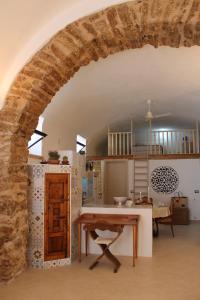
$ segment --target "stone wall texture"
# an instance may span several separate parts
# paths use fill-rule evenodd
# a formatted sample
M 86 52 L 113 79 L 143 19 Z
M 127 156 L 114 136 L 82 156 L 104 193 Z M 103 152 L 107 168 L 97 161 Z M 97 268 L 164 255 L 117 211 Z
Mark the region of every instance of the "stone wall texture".
M 38 118 L 58 90 L 78 71 L 80 67 L 88 64 L 92 61 L 96 61 L 100 58 L 105 58 L 109 55 L 127 49 L 142 48 L 146 43 L 157 47 L 165 45 L 173 47 L 200 45 L 200 0 L 138 0 L 116 5 L 78 20 L 67 26 L 53 37 L 39 52 L 35 54 L 19 73 L 11 87 L 4 106 L 0 113 L 0 246 L 0 280 L 5 281 L 11 280 L 26 267 L 26 254 L 28 229 L 27 220 L 27 143 L 37 124 Z

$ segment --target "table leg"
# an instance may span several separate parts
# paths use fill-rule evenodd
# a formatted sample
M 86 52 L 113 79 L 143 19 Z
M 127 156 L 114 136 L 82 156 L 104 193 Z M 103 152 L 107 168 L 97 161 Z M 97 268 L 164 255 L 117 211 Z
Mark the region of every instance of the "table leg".
M 80 263 L 81 261 L 81 223 L 79 223 L 78 226 L 78 257 Z
M 133 225 L 134 229 L 133 227 L 134 233 L 134 248 L 135 258 L 139 257 L 138 256 L 138 252 L 137 254 L 138 250 L 138 224 L 135 224 Z
M 153 218 L 153 237 L 158 237 L 159 233 L 159 229 L 156 217 L 154 220 Z
M 133 268 L 135 265 L 135 230 L 134 226 L 136 225 L 132 225 L 133 233 L 133 238 L 132 236 L 133 240 L 133 256 L 132 254 L 133 262 Z
M 88 255 L 88 230 L 85 230 L 85 253 L 87 257 Z

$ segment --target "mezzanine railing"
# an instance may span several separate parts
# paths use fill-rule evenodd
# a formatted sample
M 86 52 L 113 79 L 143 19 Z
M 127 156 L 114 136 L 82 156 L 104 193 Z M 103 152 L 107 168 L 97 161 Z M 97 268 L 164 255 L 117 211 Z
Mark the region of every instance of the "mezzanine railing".
M 166 130 L 164 131 L 154 130 L 150 132 L 149 130 L 144 132 L 145 140 L 144 144 L 136 144 L 136 131 L 124 132 L 108 132 L 108 155 L 113 156 L 141 154 L 161 155 L 166 154 L 195 154 L 200 153 L 199 148 L 199 129 L 183 129 L 181 130 Z
M 126 155 L 130 155 L 132 154 L 132 150 L 133 138 L 132 132 L 109 132 L 108 135 L 108 155 L 111 156 Z
M 152 131 L 149 135 L 148 133 L 147 143 L 149 146 L 149 153 L 152 154 L 194 154 L 199 153 L 199 137 L 196 129 L 182 129 L 184 130 L 180 130 L 158 131 Z M 160 147 L 156 148 L 156 145 Z

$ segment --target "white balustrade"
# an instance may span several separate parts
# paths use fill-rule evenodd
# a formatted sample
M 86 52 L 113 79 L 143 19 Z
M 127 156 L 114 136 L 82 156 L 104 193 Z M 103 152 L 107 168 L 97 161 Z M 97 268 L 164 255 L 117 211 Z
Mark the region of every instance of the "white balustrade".
M 133 136 L 131 132 L 109 132 L 108 135 L 108 155 L 111 156 L 127 155 L 131 155 L 132 144 L 133 140 Z
M 197 138 L 196 129 L 183 129 L 183 130 L 155 131 L 150 132 L 151 136 L 148 141 L 152 141 L 152 143 L 149 148 L 151 149 L 150 154 L 192 154 L 199 153 L 199 152 L 197 148 Z
M 197 129 L 182 129 L 178 130 L 168 130 L 160 131 L 158 130 L 146 131 L 145 136 L 146 141 L 143 146 L 143 151 L 145 147 L 146 152 L 153 155 L 172 154 L 192 154 L 199 153 L 199 132 L 197 135 Z M 136 140 L 135 132 L 108 132 L 108 155 L 112 156 L 129 155 L 134 154 L 132 149 L 138 146 L 134 144 Z

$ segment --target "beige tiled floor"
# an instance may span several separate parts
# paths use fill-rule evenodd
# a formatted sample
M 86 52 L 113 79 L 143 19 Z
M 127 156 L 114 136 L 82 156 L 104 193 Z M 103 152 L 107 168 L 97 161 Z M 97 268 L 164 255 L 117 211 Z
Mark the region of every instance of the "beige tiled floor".
M 98 267 L 92 271 L 88 270 L 88 266 L 94 257 L 90 256 L 80 264 L 76 262 L 69 267 L 58 268 L 44 271 L 30 269 L 25 272 L 9 285 L 0 287 L 0 300 L 55 300 L 59 299 L 76 300 L 113 300 L 133 299 L 140 300 L 200 300 L 200 223 L 194 223 L 189 226 L 175 226 L 175 239 L 172 238 L 169 228 L 165 227 L 162 228 L 158 239 L 154 239 L 154 258 L 138 258 L 135 269 L 131 267 L 131 258 L 125 257 L 121 257 L 122 266 L 117 274 L 112 273 L 112 269 L 110 263 L 105 260 Z

